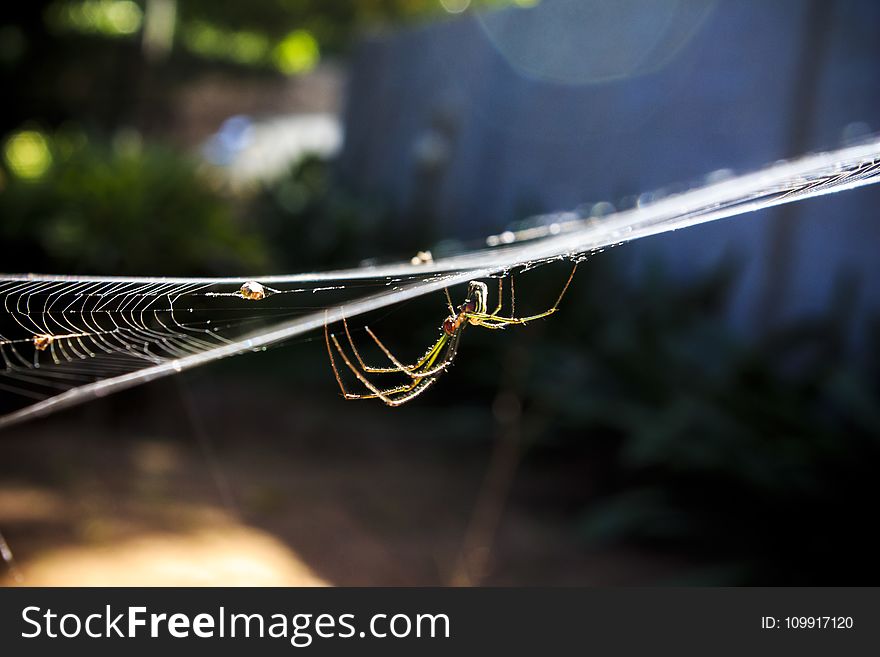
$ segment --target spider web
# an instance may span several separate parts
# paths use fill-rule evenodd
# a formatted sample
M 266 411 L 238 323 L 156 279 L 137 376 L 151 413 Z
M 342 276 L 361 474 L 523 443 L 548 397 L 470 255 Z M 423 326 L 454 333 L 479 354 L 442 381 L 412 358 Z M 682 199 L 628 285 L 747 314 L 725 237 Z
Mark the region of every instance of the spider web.
M 185 357 L 231 342 L 225 330 L 231 323 L 201 317 L 206 311 L 216 318 L 225 309 L 205 307 L 207 298 L 234 293 L 210 291 L 220 286 L 193 283 L 122 281 L 8 280 L 0 285 L 8 327 L 0 340 L 0 356 L 5 367 L 0 387 L 11 393 L 30 398 L 41 399 L 53 393 L 121 372 L 137 370 L 166 361 Z
M 581 217 L 571 211 L 533 217 L 529 229 L 488 237 L 486 248 L 434 261 L 427 259 L 382 266 L 293 275 L 232 278 L 138 278 L 0 274 L 0 414 L 0 428 L 228 356 L 261 349 L 341 320 L 461 283 L 561 259 L 578 259 L 604 248 L 643 237 L 874 183 L 880 178 L 880 140 L 777 164 L 760 171 L 718 182 L 599 219 Z
M 401 278 L 352 281 L 345 285 L 324 285 L 320 275 L 305 277 L 263 277 L 261 282 L 238 279 L 168 279 L 96 277 L 10 276 L 0 278 L 0 409 L 31 404 L 80 387 L 165 364 L 173 367 L 185 359 L 229 345 L 245 352 L 249 343 L 238 339 L 265 326 L 321 309 L 335 295 L 345 299 L 370 287 L 385 286 Z

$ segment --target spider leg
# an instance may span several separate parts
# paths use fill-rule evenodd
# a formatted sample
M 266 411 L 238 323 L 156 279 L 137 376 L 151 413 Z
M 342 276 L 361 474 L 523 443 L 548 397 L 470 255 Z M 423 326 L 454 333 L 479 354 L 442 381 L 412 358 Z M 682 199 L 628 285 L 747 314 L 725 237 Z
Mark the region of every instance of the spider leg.
M 379 347 L 389 360 L 397 366 L 397 368 L 374 369 L 372 370 L 365 368 L 368 371 L 397 372 L 399 371 L 409 375 L 414 378 L 421 378 L 433 374 L 436 370 L 423 370 L 422 367 L 426 366 L 430 367 L 433 362 L 437 359 L 437 355 L 449 339 L 449 336 L 444 332 L 430 348 L 419 360 L 415 365 L 404 365 L 396 359 L 389 349 L 382 342 L 366 325 L 365 328 L 367 333 Z
M 522 324 L 549 316 L 557 311 L 560 304 L 569 287 L 577 269 L 577 264 L 576 262 L 567 280 L 555 302 L 551 308 L 544 312 L 524 317 L 504 317 L 493 314 L 472 313 L 467 316 L 469 321 L 474 324 L 488 328 L 501 328 L 505 325 L 514 324 Z
M 411 366 L 407 366 L 396 360 L 372 332 L 369 328 L 365 327 L 367 332 L 370 336 L 383 350 L 396 367 L 375 367 L 366 364 L 355 344 L 350 332 L 346 319 L 343 317 L 343 323 L 344 329 L 348 342 L 355 357 L 363 371 L 373 373 L 392 373 L 399 372 L 410 373 L 412 370 L 417 369 L 420 363 Z
M 390 400 L 382 399 L 388 406 L 399 406 L 413 399 L 423 393 L 425 390 L 436 382 L 438 376 L 430 376 L 418 380 L 418 383 L 408 391 Z
M 510 287 L 511 309 L 511 315 L 516 317 L 515 306 L 515 297 L 514 278 L 511 273 L 510 280 Z
M 568 278 L 552 308 L 553 310 L 557 309 L 568 289 L 577 270 L 578 264 L 576 261 Z
M 473 319 L 472 323 L 487 328 L 502 328 L 508 325 L 520 325 L 546 317 L 553 314 L 559 310 L 556 308 L 552 308 L 544 312 L 524 317 L 504 317 L 486 314 L 468 316 L 469 320 Z
M 336 364 L 330 341 L 330 336 L 326 322 L 324 328 L 326 346 L 332 370 L 338 385 L 345 399 L 352 399 L 349 395 L 343 383 Z
M 415 379 L 411 383 L 383 390 L 376 386 L 353 364 L 344 351 L 335 335 L 327 334 L 325 329 L 325 333 L 332 367 L 338 383 L 345 399 L 379 398 L 387 404 L 392 405 L 393 400 L 389 395 L 410 391 L 420 383 L 421 379 Z M 348 392 L 345 388 L 334 359 L 330 345 L 331 341 L 345 364 L 360 382 L 373 394 L 367 395 Z
M 364 372 L 383 374 L 392 373 L 403 373 L 415 379 L 426 377 L 445 368 L 445 364 L 443 367 L 420 371 L 426 364 L 430 365 L 436 358 L 438 352 L 442 349 L 448 338 L 445 332 L 426 352 L 414 365 L 406 365 L 400 362 L 373 332 L 369 327 L 364 327 L 367 333 L 392 363 L 395 367 L 378 367 L 367 365 L 358 350 L 348 328 L 347 321 L 343 317 L 343 323 L 347 339 L 355 357 Z
M 435 376 L 417 380 L 416 384 L 403 387 L 399 390 L 395 389 L 383 392 L 387 393 L 387 396 L 382 396 L 375 394 L 355 394 L 351 393 L 346 399 L 380 399 L 387 405 L 393 407 L 399 406 L 413 399 L 421 394 L 439 378 Z M 398 393 L 404 393 L 394 397 L 389 396 Z
M 493 311 L 492 315 L 496 315 L 500 312 L 502 308 L 503 296 L 503 277 L 498 279 L 498 304 L 494 311 Z
M 443 336 L 443 340 L 438 342 L 430 351 L 432 357 L 426 362 L 429 367 L 438 357 L 442 350 L 442 345 L 448 343 L 446 351 L 440 364 L 428 370 L 424 370 L 408 384 L 385 389 L 381 389 L 371 382 L 362 371 L 357 368 L 348 357 L 335 335 L 330 334 L 325 324 L 325 336 L 332 369 L 345 399 L 363 399 L 378 398 L 390 406 L 398 406 L 418 396 L 434 383 L 440 374 L 453 360 L 457 352 L 460 330 L 450 338 Z M 371 394 L 348 393 L 343 383 L 337 367 L 331 346 L 331 340 L 337 352 L 345 364 L 360 382 L 369 390 Z
M 482 325 L 488 323 L 508 325 L 518 325 L 523 324 L 543 318 L 553 314 L 559 310 L 556 308 L 551 308 L 544 312 L 523 317 L 507 317 L 487 315 L 476 316 L 477 324 Z
M 466 326 L 464 323 L 451 337 L 444 332 L 436 343 L 430 348 L 419 362 L 419 369 L 409 373 L 413 379 L 418 380 L 438 375 L 447 369 L 452 363 L 457 352 L 460 335 Z
M 382 399 L 390 406 L 399 406 L 413 399 L 421 394 L 437 381 L 440 373 L 420 379 L 411 389 L 396 396 L 389 401 Z M 447 366 L 453 361 L 458 349 L 458 343 L 462 329 L 459 329 L 449 340 L 449 345 L 445 356 L 443 368 Z
M 411 384 L 405 386 L 403 390 L 398 390 L 382 391 L 387 394 L 381 396 L 374 394 L 363 395 L 356 397 L 361 399 L 380 398 L 386 405 L 394 407 L 399 406 L 411 400 L 420 395 L 432 385 L 436 382 L 439 376 L 430 376 L 415 380 Z
M 511 322 L 505 322 L 489 323 L 479 319 L 474 319 L 473 323 L 478 326 L 489 329 L 502 329 L 511 324 Z
M 324 332 L 326 345 L 330 363 L 336 380 L 342 394 L 345 399 L 360 399 L 362 396 L 347 391 L 340 375 L 333 353 L 333 349 L 330 342 L 331 338 L 326 321 L 325 323 Z M 335 343 L 336 341 L 335 336 L 332 336 Z
M 339 387 L 345 399 L 355 399 L 372 398 L 377 395 L 364 395 L 353 393 L 347 391 L 340 375 L 333 353 L 331 346 L 331 337 L 340 355 L 348 362 L 340 347 L 335 335 L 329 334 L 328 326 L 325 321 L 325 340 L 331 367 Z M 396 389 L 392 389 L 391 392 L 403 392 L 407 390 L 407 386 L 400 386 Z
M 399 370 L 391 369 L 387 371 L 401 371 L 409 375 L 414 378 L 423 378 L 442 371 L 449 365 L 449 361 L 444 358 L 439 365 L 432 367 L 433 363 L 437 360 L 439 354 L 448 341 L 450 337 L 444 332 L 436 342 L 432 345 L 418 362 L 414 365 L 410 367 L 403 366 L 397 361 L 393 355 L 368 327 L 365 328 L 367 332 L 394 365 L 400 365 L 402 369 Z

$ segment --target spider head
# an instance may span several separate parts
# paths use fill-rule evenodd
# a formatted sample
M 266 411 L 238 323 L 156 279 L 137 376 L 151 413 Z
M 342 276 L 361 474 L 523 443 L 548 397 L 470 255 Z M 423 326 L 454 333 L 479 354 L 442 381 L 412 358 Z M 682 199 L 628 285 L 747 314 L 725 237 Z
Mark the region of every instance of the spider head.
M 468 314 L 475 313 L 479 313 L 483 314 L 487 312 L 487 301 L 488 289 L 485 283 L 478 281 L 469 281 L 467 296 L 463 304 L 459 307 L 459 311 Z

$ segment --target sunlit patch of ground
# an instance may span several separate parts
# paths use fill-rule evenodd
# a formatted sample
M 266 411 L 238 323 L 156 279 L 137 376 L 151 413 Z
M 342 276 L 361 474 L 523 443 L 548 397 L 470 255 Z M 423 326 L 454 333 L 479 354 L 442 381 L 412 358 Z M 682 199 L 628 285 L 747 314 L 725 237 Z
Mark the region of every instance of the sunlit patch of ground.
M 66 495 L 36 486 L 0 485 L 0 527 L 23 528 L 26 537 L 16 559 L 18 582 L 5 568 L 0 583 L 39 586 L 316 586 L 327 585 L 288 546 L 267 532 L 241 524 L 224 509 L 182 500 L 163 509 L 154 507 L 163 500 L 158 483 L 137 476 L 137 471 L 168 474 L 175 466 L 174 447 L 138 442 L 132 449 L 136 471 L 130 481 L 140 501 L 122 500 L 111 494 L 103 494 L 89 486 L 78 495 Z M 38 546 L 35 550 L 28 549 L 28 533 Z
M 62 547 L 40 553 L 20 564 L 22 583 L 31 586 L 321 586 L 327 583 L 317 576 L 290 550 L 283 543 L 261 531 L 241 526 L 229 526 L 224 528 L 216 527 L 211 530 L 171 535 L 147 534 L 121 542 L 90 546 Z

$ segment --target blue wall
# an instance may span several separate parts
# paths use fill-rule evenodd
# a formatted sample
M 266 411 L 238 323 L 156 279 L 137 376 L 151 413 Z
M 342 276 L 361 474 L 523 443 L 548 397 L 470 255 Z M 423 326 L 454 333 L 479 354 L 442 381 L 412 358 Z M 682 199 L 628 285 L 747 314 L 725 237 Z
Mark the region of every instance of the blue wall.
M 546 0 L 533 8 L 469 16 L 364 42 L 354 57 L 345 118 L 346 137 L 339 170 L 345 182 L 361 192 L 382 194 L 393 200 L 404 217 L 437 222 L 439 234 L 466 239 L 491 233 L 528 214 L 579 207 L 587 215 L 593 202 L 631 203 L 641 192 L 689 187 L 720 168 L 742 173 L 782 158 L 834 147 L 880 129 L 880 3 L 871 0 L 803 1 L 634 2 L 603 3 L 597 0 Z M 677 276 L 689 277 L 731 254 L 745 266 L 730 312 L 731 323 L 743 327 L 820 310 L 827 305 L 839 272 L 861 276 L 860 311 L 880 309 L 879 190 L 868 188 L 735 220 L 644 240 L 613 252 L 633 271 L 659 256 Z

